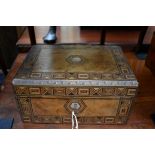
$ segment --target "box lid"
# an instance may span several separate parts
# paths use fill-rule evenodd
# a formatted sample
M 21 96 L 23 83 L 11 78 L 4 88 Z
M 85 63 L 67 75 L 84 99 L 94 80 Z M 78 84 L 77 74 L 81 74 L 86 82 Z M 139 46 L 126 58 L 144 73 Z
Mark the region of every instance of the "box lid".
M 13 85 L 37 85 L 60 86 L 133 86 L 137 87 L 138 83 L 129 65 L 126 60 L 120 47 L 116 46 L 87 45 L 36 45 L 31 48 L 28 55 L 13 80 Z

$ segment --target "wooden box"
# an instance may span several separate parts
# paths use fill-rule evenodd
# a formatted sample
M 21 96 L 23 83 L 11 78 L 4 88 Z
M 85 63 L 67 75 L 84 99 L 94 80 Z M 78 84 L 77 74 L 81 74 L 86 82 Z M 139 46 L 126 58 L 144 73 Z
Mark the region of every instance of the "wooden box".
M 86 45 L 37 45 L 32 47 L 27 57 L 19 70 L 13 80 L 13 84 L 22 119 L 24 122 L 45 123 L 72 123 L 72 110 L 75 114 L 79 124 L 122 124 L 127 122 L 134 97 L 137 91 L 138 83 L 122 52 L 120 47 L 114 46 Z

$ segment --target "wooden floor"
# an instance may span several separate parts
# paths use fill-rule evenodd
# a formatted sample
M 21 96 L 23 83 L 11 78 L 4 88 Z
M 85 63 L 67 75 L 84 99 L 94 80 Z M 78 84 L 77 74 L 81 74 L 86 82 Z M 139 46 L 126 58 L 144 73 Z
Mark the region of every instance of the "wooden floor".
M 135 103 L 132 108 L 131 114 L 129 118 L 128 123 L 125 125 L 80 125 L 79 128 L 122 128 L 126 129 L 129 128 L 133 129 L 142 128 L 155 128 L 155 126 L 152 121 L 150 115 L 155 112 L 155 78 L 150 71 L 145 65 L 145 61 L 143 60 L 138 60 L 133 51 L 132 48 L 128 47 L 123 47 L 123 49 L 124 53 L 127 58 L 129 63 L 135 74 L 140 84 L 138 93 L 136 98 Z M 17 57 L 16 61 L 14 63 L 10 72 L 5 81 L 4 85 L 4 89 L 1 91 L 0 96 L 0 118 L 5 117 L 14 117 L 14 123 L 13 128 L 53 128 L 51 129 L 60 128 L 71 128 L 71 125 L 63 124 L 38 124 L 26 123 L 22 123 L 16 103 L 15 96 L 12 87 L 11 82 L 16 72 L 20 66 L 24 59 L 26 55 L 25 53 L 20 53 Z M 64 41 L 69 42 L 80 42 L 95 42 L 99 41 L 100 32 L 98 31 L 94 32 L 86 31 L 81 32 L 78 28 L 76 28 L 70 32 L 68 29 L 68 33 L 66 35 L 66 39 L 62 37 L 62 39 L 60 36 L 62 35 L 59 27 L 58 35 L 60 37 L 58 42 L 59 43 Z M 136 37 L 136 33 L 138 32 L 132 33 L 127 34 L 129 35 L 125 35 L 120 32 L 119 33 L 121 34 L 116 35 L 116 33 L 112 34 L 113 33 L 109 34 L 109 36 L 108 40 L 113 42 L 114 41 L 127 40 L 133 43 L 135 43 L 137 39 Z M 24 42 L 24 43 L 28 43 L 28 37 L 24 36 L 23 36 L 22 40 L 19 41 L 19 43 Z M 38 33 L 38 42 L 43 40 L 42 39 L 42 35 Z M 72 33 L 76 33 L 77 35 L 77 36 L 72 35 Z M 85 36 L 85 39 L 81 39 L 82 36 Z M 78 35 L 79 35 L 81 37 L 77 38 Z

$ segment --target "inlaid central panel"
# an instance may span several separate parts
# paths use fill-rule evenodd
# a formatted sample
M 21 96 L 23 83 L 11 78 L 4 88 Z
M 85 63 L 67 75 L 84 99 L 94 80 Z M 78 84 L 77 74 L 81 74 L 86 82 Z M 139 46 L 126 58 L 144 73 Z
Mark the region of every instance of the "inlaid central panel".
M 33 113 L 33 115 L 37 116 L 38 115 L 53 115 L 55 116 L 70 115 L 70 117 L 73 110 L 76 112 L 77 108 L 78 110 L 77 112 L 78 116 L 116 116 L 118 107 L 119 105 L 119 99 L 78 99 L 59 99 L 41 98 L 32 98 L 31 101 Z M 77 105 L 75 109 L 74 108 L 74 104 L 76 104 Z
M 114 73 L 118 72 L 118 69 L 112 53 L 107 50 L 104 51 L 103 49 L 93 49 L 89 48 L 89 50 L 82 49 L 71 49 L 67 48 L 69 49 L 47 49 L 41 50 L 38 56 L 38 58 L 33 67 L 33 72 L 43 72 L 41 71 L 48 72 L 95 72 L 110 73 Z

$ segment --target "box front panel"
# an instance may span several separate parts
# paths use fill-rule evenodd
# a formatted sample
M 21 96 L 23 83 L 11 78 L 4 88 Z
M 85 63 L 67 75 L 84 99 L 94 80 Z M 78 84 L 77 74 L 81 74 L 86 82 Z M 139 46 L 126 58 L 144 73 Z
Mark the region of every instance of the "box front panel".
M 33 113 L 34 116 L 39 115 L 45 116 L 46 115 L 51 116 L 49 115 L 66 116 L 71 116 L 72 111 L 74 111 L 79 116 L 87 116 L 91 117 L 102 116 L 116 116 L 118 107 L 119 105 L 119 99 L 84 99 L 80 98 L 76 99 L 52 99 L 36 98 L 32 98 L 31 101 Z
M 18 102 L 20 106 L 21 116 L 22 114 L 23 121 L 27 122 L 42 123 L 71 123 L 71 116 L 73 110 L 78 118 L 78 122 L 82 124 L 121 124 L 126 122 L 130 109 L 132 101 L 131 98 L 122 97 L 104 98 L 58 98 L 60 99 L 54 98 L 31 97 L 21 96 L 19 97 L 18 98 Z

